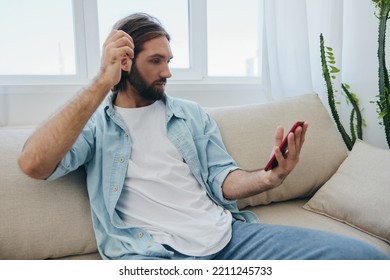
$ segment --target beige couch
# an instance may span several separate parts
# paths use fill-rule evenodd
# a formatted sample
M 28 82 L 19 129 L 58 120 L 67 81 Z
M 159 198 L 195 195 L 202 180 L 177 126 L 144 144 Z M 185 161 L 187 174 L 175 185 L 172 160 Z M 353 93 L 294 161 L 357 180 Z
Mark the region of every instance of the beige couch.
M 308 94 L 282 101 L 253 105 L 207 109 L 219 125 L 226 147 L 242 168 L 256 169 L 265 165 L 273 145 L 275 128 L 279 124 L 287 129 L 297 120 L 305 120 L 309 122 L 309 129 L 299 165 L 279 188 L 238 202 L 241 208 L 248 208 L 254 211 L 263 223 L 294 225 L 330 231 L 357 238 L 366 241 L 390 254 L 389 196 L 390 180 L 382 166 L 389 166 L 390 154 L 388 150 L 381 150 L 361 142 L 357 143 L 354 149 L 349 155 L 327 111 L 316 94 Z M 31 132 L 31 128 L 6 128 L 0 130 L 0 259 L 99 259 L 91 223 L 88 197 L 85 186 L 85 175 L 82 169 L 54 182 L 39 181 L 27 177 L 18 170 L 16 160 L 24 142 Z

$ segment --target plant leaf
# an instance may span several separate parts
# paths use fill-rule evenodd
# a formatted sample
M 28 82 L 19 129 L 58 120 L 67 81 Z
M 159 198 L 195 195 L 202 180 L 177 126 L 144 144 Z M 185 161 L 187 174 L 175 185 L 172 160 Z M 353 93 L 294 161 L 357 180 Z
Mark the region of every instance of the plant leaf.
M 341 71 L 337 68 L 333 66 L 330 66 L 331 70 L 330 72 L 333 73 L 337 73 Z

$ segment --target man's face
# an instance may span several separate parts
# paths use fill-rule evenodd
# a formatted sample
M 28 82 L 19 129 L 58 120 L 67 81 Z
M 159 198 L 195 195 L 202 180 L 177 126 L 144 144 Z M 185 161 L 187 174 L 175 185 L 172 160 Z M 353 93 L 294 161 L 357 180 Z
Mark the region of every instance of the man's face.
M 129 82 L 142 98 L 149 100 L 157 100 L 161 99 L 164 93 L 167 80 L 171 75 L 169 68 L 169 63 L 172 58 L 172 54 L 169 43 L 166 37 L 159 37 L 146 42 L 133 63 L 131 71 L 128 77 Z

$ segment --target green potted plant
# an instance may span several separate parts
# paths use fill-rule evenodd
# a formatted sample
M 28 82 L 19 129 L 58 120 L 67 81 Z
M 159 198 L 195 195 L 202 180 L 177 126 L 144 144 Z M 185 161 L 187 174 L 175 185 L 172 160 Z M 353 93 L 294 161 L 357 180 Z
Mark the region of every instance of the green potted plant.
M 341 121 L 338 113 L 337 106 L 338 102 L 336 102 L 335 94 L 338 90 L 334 90 L 333 82 L 336 78 L 336 73 L 341 72 L 335 65 L 336 63 L 332 47 L 326 47 L 324 41 L 323 35 L 320 33 L 320 47 L 322 70 L 326 84 L 327 90 L 328 101 L 333 118 L 344 142 L 349 150 L 351 150 L 357 138 L 363 139 L 363 129 L 364 121 L 362 117 L 358 99 L 356 95 L 350 91 L 350 87 L 346 83 L 341 83 L 342 90 L 346 98 L 347 102 L 351 104 L 352 108 L 349 121 L 350 131 L 350 135 L 348 134 Z
M 378 60 L 379 64 L 378 75 L 378 84 L 379 90 L 378 99 L 376 102 L 377 106 L 378 116 L 382 121 L 381 123 L 384 127 L 386 139 L 387 143 L 390 149 L 390 106 L 389 77 L 388 70 L 386 66 L 385 55 L 386 32 L 387 24 L 387 20 L 389 19 L 390 5 L 390 0 L 373 0 L 374 3 L 378 11 L 376 15 L 379 20 L 378 43 Z

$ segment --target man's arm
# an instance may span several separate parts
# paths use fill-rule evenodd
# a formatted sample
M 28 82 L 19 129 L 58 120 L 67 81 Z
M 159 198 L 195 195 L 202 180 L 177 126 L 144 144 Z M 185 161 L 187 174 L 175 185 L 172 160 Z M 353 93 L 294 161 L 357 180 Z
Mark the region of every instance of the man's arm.
M 225 180 L 222 187 L 224 197 L 231 200 L 244 198 L 261 193 L 268 190 L 278 187 L 295 167 L 298 162 L 301 149 L 305 139 L 305 136 L 308 125 L 306 121 L 302 128 L 298 128 L 295 132 L 288 135 L 288 152 L 286 157 L 283 156 L 279 148 L 283 137 L 283 129 L 279 127 L 276 131 L 274 152 L 279 165 L 275 168 L 266 172 L 265 170 L 247 171 L 238 169 L 230 173 Z
M 80 92 L 67 104 L 49 120 L 39 127 L 27 141 L 19 158 L 18 163 L 22 171 L 33 178 L 44 179 L 48 177 L 55 169 L 58 164 L 76 140 L 85 125 L 104 99 L 112 87 L 119 82 L 122 70 L 126 71 L 130 71 L 132 62 L 134 45 L 130 36 L 122 31 L 112 31 L 106 41 L 103 47 L 103 52 L 100 72 L 96 78 L 84 89 Z

